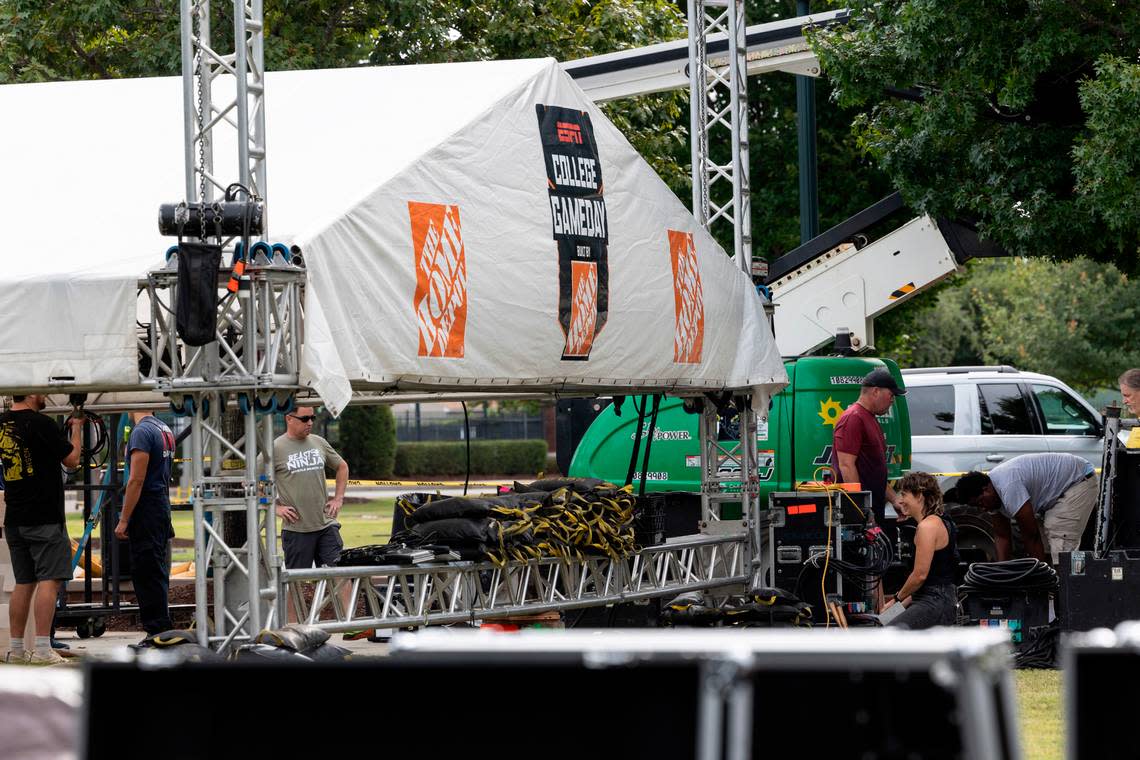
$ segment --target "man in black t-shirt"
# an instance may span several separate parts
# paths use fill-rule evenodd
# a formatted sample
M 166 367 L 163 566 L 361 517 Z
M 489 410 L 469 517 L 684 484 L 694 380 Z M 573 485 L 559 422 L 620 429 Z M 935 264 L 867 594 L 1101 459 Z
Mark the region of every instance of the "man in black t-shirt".
M 46 405 L 46 397 L 41 395 L 14 396 L 11 410 L 0 416 L 0 465 L 3 469 L 6 509 L 3 532 L 10 551 L 16 585 L 10 598 L 9 619 L 12 638 L 7 661 L 34 664 L 53 664 L 64 660 L 50 648 L 50 632 L 60 582 L 71 579 L 71 547 L 65 524 L 62 465 L 71 468 L 78 467 L 81 449 L 82 419 L 68 419 L 70 437 L 65 437 L 50 418 L 40 412 Z M 34 650 L 26 649 L 23 636 L 34 599 L 36 634 Z

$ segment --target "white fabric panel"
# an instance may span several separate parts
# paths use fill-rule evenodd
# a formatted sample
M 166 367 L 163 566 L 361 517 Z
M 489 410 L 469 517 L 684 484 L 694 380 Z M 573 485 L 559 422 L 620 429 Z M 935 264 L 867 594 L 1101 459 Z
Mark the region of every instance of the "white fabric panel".
M 306 380 L 334 409 L 347 402 L 350 384 L 384 387 L 548 388 L 756 388 L 762 395 L 786 384 L 786 375 L 753 286 L 614 127 L 551 60 L 540 74 L 379 188 L 323 231 L 298 241 L 306 255 L 311 288 L 306 310 L 310 325 L 331 333 L 305 343 Z M 601 160 L 609 227 L 610 318 L 596 339 L 588 361 L 562 360 L 564 337 L 558 321 L 558 255 L 552 235 L 546 175 L 535 104 L 555 105 L 589 111 Z M 413 304 L 417 277 L 408 202 L 457 205 L 466 264 L 467 314 L 462 358 L 418 356 L 419 326 Z M 674 362 L 674 289 L 668 229 L 693 234 L 704 299 L 704 341 L 700 363 Z
M 70 390 L 132 387 L 138 385 L 138 354 L 135 337 L 136 284 L 131 278 L 81 276 L 71 278 L 31 279 L 5 285 L 6 296 L 0 296 L 0 387 L 34 390 L 49 383 Z
M 594 390 L 755 388 L 762 394 L 787 382 L 758 299 L 750 283 L 613 126 L 551 59 L 271 73 L 266 80 L 270 240 L 301 244 L 309 267 L 303 378 L 335 409 L 343 408 L 352 388 Z M 44 388 L 52 377 L 74 375 L 76 388 L 123 388 L 137 385 L 135 281 L 161 262 L 171 239 L 157 235 L 156 206 L 183 198 L 181 82 L 179 78 L 0 86 L 0 159 L 7 181 L 0 184 L 0 222 L 7 237 L 0 277 L 0 388 Z M 609 238 L 609 317 L 585 360 L 563 360 L 566 338 L 558 321 L 559 271 L 536 103 L 588 111 L 602 167 Z M 467 315 L 461 357 L 419 356 L 419 320 L 413 309 L 418 279 L 408 202 L 455 205 L 466 259 Z M 704 328 L 699 361 L 675 362 L 676 300 L 668 230 L 691 234 L 702 292 Z M 224 131 L 215 137 L 216 174 L 235 177 L 236 150 Z

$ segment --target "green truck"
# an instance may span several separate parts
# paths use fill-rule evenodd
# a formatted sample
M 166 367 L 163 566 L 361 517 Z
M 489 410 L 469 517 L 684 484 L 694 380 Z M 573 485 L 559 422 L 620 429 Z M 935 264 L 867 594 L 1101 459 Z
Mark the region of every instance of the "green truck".
M 761 505 L 766 508 L 769 493 L 793 490 L 796 483 L 820 478 L 818 468 L 831 462 L 833 429 L 843 411 L 858 398 L 862 379 L 871 369 L 886 366 L 902 387 L 902 377 L 895 362 L 873 358 L 807 357 L 785 362 L 790 384 L 773 398 L 767 421 L 759 421 L 758 439 Z M 700 491 L 701 477 L 697 415 L 686 411 L 680 398 L 667 398 L 661 402 L 647 468 L 646 491 Z M 628 399 L 618 417 L 612 404 L 604 409 L 587 429 L 575 451 L 568 474 L 575 477 L 595 477 L 622 484 L 626 478 L 639 420 L 636 406 L 646 402 L 641 397 Z M 910 466 L 911 452 L 910 422 L 905 397 L 899 397 L 887 415 L 878 418 L 886 436 L 890 479 L 899 478 Z M 632 483 L 640 485 L 644 439 Z M 647 435 L 649 423 L 646 418 L 642 435 Z M 735 516 L 726 510 L 723 517 Z

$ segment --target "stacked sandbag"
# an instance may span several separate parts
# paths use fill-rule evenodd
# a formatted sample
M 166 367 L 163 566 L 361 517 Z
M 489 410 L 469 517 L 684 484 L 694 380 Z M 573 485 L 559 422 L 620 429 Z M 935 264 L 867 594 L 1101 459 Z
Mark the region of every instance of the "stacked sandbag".
M 582 558 L 589 555 L 627 556 L 634 551 L 632 523 L 634 498 L 630 490 L 595 479 L 546 479 L 527 484 L 516 483 L 513 491 L 493 496 L 441 498 L 429 500 L 397 497 L 397 511 L 401 512 L 406 530 L 391 539 L 412 546 L 435 545 L 447 546 L 465 560 L 489 560 L 501 566 L 510 560 L 524 561 L 545 557 Z
M 187 662 L 207 662 L 220 661 L 224 658 L 209 648 L 198 643 L 197 634 L 191 630 L 173 629 L 156 634 L 148 636 L 138 643 L 130 646 L 137 651 L 156 650 L 175 655 Z
M 271 630 L 263 630 L 255 638 L 253 643 L 241 646 L 235 651 L 234 659 L 245 660 L 304 661 L 323 662 L 344 660 L 351 655 L 351 651 L 329 643 L 329 633 L 317 627 L 299 624 L 290 624 L 284 628 Z

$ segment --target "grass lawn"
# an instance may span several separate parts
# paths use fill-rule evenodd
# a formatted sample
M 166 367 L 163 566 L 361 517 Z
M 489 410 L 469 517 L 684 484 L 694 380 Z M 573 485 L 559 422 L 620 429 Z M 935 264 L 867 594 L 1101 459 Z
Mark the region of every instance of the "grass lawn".
M 342 539 L 346 548 L 375 544 L 385 544 L 391 533 L 394 498 L 385 498 L 361 504 L 348 504 L 343 507 L 340 516 Z
M 341 532 L 345 547 L 386 543 L 391 532 L 394 498 L 385 498 L 361 504 L 346 504 L 340 513 Z M 193 513 L 189 511 L 174 511 L 171 516 L 177 539 L 193 541 Z M 67 514 L 67 527 L 69 535 L 76 540 L 82 535 L 84 524 L 80 513 Z M 174 548 L 172 561 L 179 562 L 193 560 L 193 545 Z M 100 535 L 100 526 L 97 525 L 92 535 L 97 539 Z
M 1064 754 L 1064 741 L 1062 695 L 1062 673 L 1057 670 L 1018 670 L 1014 674 L 1017 695 L 1023 757 L 1027 760 L 1060 760 Z

